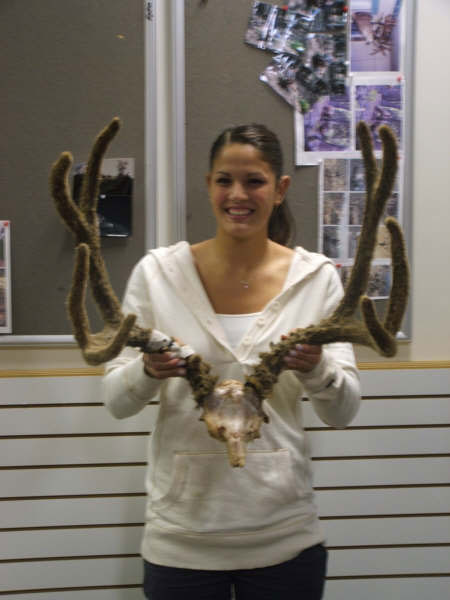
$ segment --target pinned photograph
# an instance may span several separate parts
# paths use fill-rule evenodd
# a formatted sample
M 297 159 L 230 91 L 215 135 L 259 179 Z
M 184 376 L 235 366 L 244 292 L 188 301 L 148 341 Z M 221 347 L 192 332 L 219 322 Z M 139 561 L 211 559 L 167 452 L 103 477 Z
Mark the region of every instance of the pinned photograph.
M 279 52 L 286 51 L 286 48 L 289 48 L 288 43 L 289 32 L 291 28 L 290 20 L 292 21 L 291 15 L 284 7 L 274 7 L 273 17 L 269 19 L 270 23 L 270 27 L 268 29 L 266 43 L 266 49 L 275 52 Z
M 344 3 L 338 2 L 327 3 L 320 6 L 310 2 L 304 2 L 281 6 L 272 5 L 264 2 L 253 2 L 244 42 L 260 49 L 271 51 L 274 55 L 273 60 L 260 76 L 261 80 L 267 83 L 292 106 L 304 114 L 321 96 L 346 94 L 348 85 L 347 68 L 347 38 L 346 34 L 347 14 Z
M 350 162 L 350 190 L 355 191 L 364 191 L 366 187 L 365 178 L 365 174 L 364 167 L 362 159 L 352 159 Z
M 361 233 L 366 204 L 365 179 L 362 159 L 350 157 L 351 152 L 341 158 L 324 158 L 320 163 L 319 177 L 320 201 L 320 237 L 319 250 L 332 259 L 338 269 L 342 282 L 345 287 L 354 262 Z M 377 231 L 371 274 L 371 284 L 367 291 L 369 297 L 379 300 L 388 298 L 391 276 L 391 257 L 390 236 L 384 222 L 389 215 L 398 219 L 401 211 L 399 187 L 398 182 L 387 203 Z M 381 166 L 381 160 L 377 159 L 378 168 Z
M 384 220 L 388 217 L 393 217 L 399 220 L 399 196 L 398 192 L 394 192 L 388 200 L 384 211 L 383 220 Z
M 361 226 L 350 226 L 348 232 L 348 257 L 354 260 L 361 232 Z
M 100 233 L 101 237 L 127 237 L 131 235 L 132 229 L 132 202 L 134 175 L 134 158 L 112 158 L 103 160 L 97 210 Z M 73 195 L 75 203 L 79 201 L 86 164 L 82 163 L 76 166 L 73 181 Z
M 339 1 L 332 1 L 323 2 L 319 0 L 314 1 L 308 0 L 290 0 L 287 5 L 288 10 L 301 14 L 305 19 L 308 24 L 309 31 L 329 31 L 329 32 L 345 30 L 348 18 L 345 2 Z
M 374 259 L 386 259 L 390 260 L 391 254 L 391 244 L 389 232 L 385 225 L 381 224 L 378 229 L 377 234 L 377 238 L 375 247 L 374 252 Z
M 303 56 L 307 47 L 307 36 L 311 28 L 311 19 L 300 13 L 290 11 L 285 14 L 286 25 L 282 39 L 282 51 L 299 56 Z
M 366 200 L 366 196 L 365 193 L 353 192 L 349 194 L 349 225 L 361 225 L 363 221 L 363 217 Z
M 402 0 L 379 0 L 375 2 L 371 0 L 351 0 L 351 27 L 350 44 L 351 72 L 396 72 L 400 70 L 400 39 L 401 35 L 400 16 Z
M 324 226 L 322 229 L 322 253 L 329 257 L 333 259 L 337 259 L 342 256 L 342 251 L 341 232 L 339 227 L 335 226 Z
M 275 54 L 272 60 L 260 76 L 260 80 L 267 84 L 288 103 L 295 108 L 300 111 L 302 107 L 299 101 L 300 95 L 298 77 L 298 72 L 302 65 L 301 58 L 285 53 Z
M 253 3 L 247 29 L 244 40 L 247 44 L 254 46 L 260 49 L 266 49 L 268 35 L 270 30 L 272 29 L 272 24 L 278 7 L 268 3 L 257 1 Z
M 348 91 L 347 67 L 344 58 L 344 54 L 338 48 L 345 52 L 345 37 L 343 46 L 338 41 L 342 36 L 323 34 L 307 34 L 305 51 L 302 57 L 302 64 L 298 71 L 297 79 L 298 81 L 299 101 L 303 114 L 323 97 L 332 95 L 345 97 Z
M 324 191 L 343 191 L 348 189 L 348 179 L 347 175 L 348 171 L 347 167 L 348 161 L 345 159 L 325 159 L 323 162 L 324 173 L 323 186 Z
M 336 192 L 329 193 L 325 193 L 323 200 L 323 225 L 338 225 L 342 223 L 344 219 L 343 214 L 344 214 L 346 197 L 344 193 Z
M 351 150 L 351 121 L 350 98 L 348 92 L 346 95 L 336 96 L 326 96 L 319 99 L 309 112 L 304 115 L 304 137 L 305 151 L 346 151 Z
M 385 299 L 389 297 L 389 293 L 391 286 L 392 275 L 391 274 L 391 268 L 389 264 L 376 264 L 371 267 L 367 291 L 368 296 L 374 299 Z
M 0 333 L 12 333 L 11 300 L 11 278 L 10 239 L 10 222 L 6 220 L 0 220 Z
M 395 134 L 398 141 L 399 146 L 402 147 L 402 124 L 403 114 L 402 85 L 355 85 L 355 92 L 356 112 L 355 116 L 356 122 L 360 121 L 364 121 L 368 124 L 371 131 L 375 150 L 381 150 L 382 146 L 381 141 L 378 134 L 378 130 L 381 125 L 388 125 Z M 359 142 L 356 149 L 360 149 Z
M 389 263 L 381 263 L 379 264 L 373 264 L 370 271 L 368 286 L 366 292 L 368 296 L 374 300 L 386 300 L 389 296 L 391 285 L 391 281 L 392 277 L 391 272 L 391 268 Z M 338 265 L 339 269 L 339 273 L 343 287 L 345 287 L 348 283 L 352 268 L 352 265 L 346 265 Z

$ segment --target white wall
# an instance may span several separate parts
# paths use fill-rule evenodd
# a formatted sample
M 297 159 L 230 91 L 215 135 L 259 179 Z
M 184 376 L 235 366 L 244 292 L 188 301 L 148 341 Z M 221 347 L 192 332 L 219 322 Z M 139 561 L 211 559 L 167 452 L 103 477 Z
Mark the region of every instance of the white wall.
M 450 271 L 449 267 L 450 251 L 449 221 L 450 217 L 450 112 L 449 108 L 450 86 L 450 70 L 448 66 L 450 59 L 450 2 L 446 0 L 418 0 L 417 25 L 415 100 L 414 178 L 413 219 L 413 289 L 412 303 L 414 339 L 411 350 L 411 358 L 427 359 L 450 358 Z
M 414 90 L 414 108 L 412 244 L 412 341 L 401 345 L 396 361 L 433 361 L 450 359 L 450 284 L 449 269 L 450 247 L 450 113 L 448 105 L 450 94 L 450 81 L 448 65 L 450 61 L 450 0 L 417 0 L 415 75 Z M 160 168 L 158 172 L 159 226 L 158 244 L 170 243 L 173 229 L 170 215 L 167 210 L 173 189 L 171 171 L 166 165 L 172 153 L 168 143 L 172 138 L 170 128 L 170 78 L 167 74 L 170 62 L 170 52 L 167 44 L 170 19 L 167 2 L 161 2 L 158 37 L 158 66 L 160 89 L 158 96 L 159 111 L 158 124 Z M 85 366 L 75 348 L 46 349 L 29 348 L 23 349 L 0 346 L 0 369 L 67 368 Z M 359 362 L 380 361 L 375 352 L 362 348 L 356 350 Z

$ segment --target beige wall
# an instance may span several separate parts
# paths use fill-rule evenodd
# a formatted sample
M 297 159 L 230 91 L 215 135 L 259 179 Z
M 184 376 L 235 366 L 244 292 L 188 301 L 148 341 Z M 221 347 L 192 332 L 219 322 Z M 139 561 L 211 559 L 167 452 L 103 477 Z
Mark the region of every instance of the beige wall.
M 449 232 L 450 214 L 450 113 L 448 104 L 450 95 L 450 79 L 448 65 L 450 58 L 450 2 L 446 0 L 418 0 L 417 26 L 415 112 L 413 227 L 413 270 L 414 284 L 412 301 L 413 323 L 413 341 L 410 351 L 411 358 L 426 359 L 450 358 L 450 236 Z
M 413 211 L 412 244 L 412 341 L 402 344 L 395 360 L 404 361 L 445 361 L 450 359 L 450 233 L 450 115 L 448 104 L 450 93 L 450 79 L 447 66 L 450 59 L 448 39 L 450 31 L 450 2 L 446 0 L 417 0 L 417 20 L 414 99 Z M 76 368 L 85 366 L 77 350 L 73 348 L 21 348 L 0 346 L 0 369 Z M 380 361 L 374 352 L 363 348 L 357 348 L 357 357 L 360 362 Z M 167 231 L 160 231 L 159 243 L 170 242 L 170 227 L 163 214 L 159 225 Z M 167 56 L 159 56 L 160 74 L 166 72 L 164 68 Z M 161 189 L 171 190 L 169 175 L 166 171 L 167 186 L 160 182 Z M 165 142 L 160 152 L 166 156 L 168 152 Z M 167 205 L 165 197 L 159 211 Z M 160 106 L 169 105 L 160 98 Z M 161 19 L 167 28 L 168 19 Z M 169 89 L 166 79 L 165 90 Z

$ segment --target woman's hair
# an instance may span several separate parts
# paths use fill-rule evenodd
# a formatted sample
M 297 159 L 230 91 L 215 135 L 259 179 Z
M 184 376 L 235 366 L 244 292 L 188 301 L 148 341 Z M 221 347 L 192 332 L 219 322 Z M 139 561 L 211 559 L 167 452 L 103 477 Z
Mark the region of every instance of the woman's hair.
M 283 155 L 281 145 L 277 136 L 263 124 L 250 124 L 227 128 L 217 137 L 211 147 L 209 158 L 209 168 L 212 169 L 215 160 L 224 146 L 234 143 L 253 145 L 260 153 L 263 160 L 269 164 L 278 182 L 283 174 Z M 268 226 L 268 237 L 275 242 L 287 246 L 291 240 L 293 225 L 293 217 L 286 199 L 282 203 L 274 207 Z

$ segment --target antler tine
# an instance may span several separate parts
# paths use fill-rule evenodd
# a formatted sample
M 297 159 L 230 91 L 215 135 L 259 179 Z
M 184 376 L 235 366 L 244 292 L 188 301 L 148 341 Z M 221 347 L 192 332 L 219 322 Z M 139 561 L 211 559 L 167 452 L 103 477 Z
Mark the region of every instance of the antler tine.
M 373 150 L 372 140 L 369 129 L 364 121 L 357 122 L 356 131 L 357 137 L 359 138 L 360 142 L 364 166 L 364 173 L 366 186 L 366 190 L 373 190 L 378 173 L 378 169 L 376 159 Z
M 399 225 L 394 218 L 388 218 L 385 223 L 390 235 L 391 241 L 392 264 L 393 278 L 387 311 L 383 324 L 379 321 L 373 301 L 365 295 L 361 301 L 361 309 L 364 321 L 371 336 L 372 346 L 385 356 L 390 357 L 395 355 L 397 346 L 395 336 L 401 324 L 407 302 L 409 283 L 409 270 L 404 239 Z
M 100 182 L 99 177 L 101 163 L 108 146 L 120 128 L 120 120 L 116 117 L 98 134 L 91 151 L 82 185 L 79 207 L 73 202 L 68 181 L 68 176 L 73 162 L 73 158 L 70 152 L 63 152 L 57 161 L 53 164 L 50 175 L 50 183 L 51 193 L 59 213 L 66 225 L 74 234 L 77 245 L 81 243 L 88 243 L 92 247 L 99 244 L 97 233 L 97 221 L 96 212 L 98 192 Z
M 357 132 L 361 143 L 367 187 L 366 194 L 366 203 L 361 231 L 357 250 L 349 281 L 342 299 L 336 311 L 336 317 L 345 317 L 353 314 L 358 306 L 360 299 L 367 287 L 370 271 L 370 266 L 377 237 L 377 226 L 383 212 L 386 203 L 392 191 L 397 171 L 397 146 L 395 138 L 391 130 L 385 126 L 380 127 L 379 133 L 383 143 L 383 159 L 381 173 L 377 180 L 378 171 L 375 160 L 370 132 L 365 122 L 359 122 L 357 128 Z
M 261 361 L 254 369 L 254 374 L 247 377 L 245 385 L 253 389 L 257 397 L 262 400 L 269 396 L 284 366 L 283 357 L 298 343 L 323 344 L 338 342 L 350 342 L 372 347 L 384 356 L 393 356 L 396 351 L 396 341 L 395 336 L 401 323 L 407 303 L 409 280 L 409 271 L 404 240 L 400 227 L 395 219 L 387 218 L 386 223 L 391 239 L 391 247 L 393 278 L 384 324 L 379 321 L 373 300 L 363 295 L 368 283 L 371 262 L 376 240 L 378 222 L 393 188 L 397 169 L 397 144 L 392 132 L 387 126 L 382 126 L 379 131 L 383 146 L 383 161 L 380 177 L 377 169 L 369 130 L 366 124 L 362 122 L 357 125 L 361 143 L 366 176 L 367 196 L 365 211 L 357 252 L 349 281 L 342 300 L 332 315 L 316 325 L 292 331 L 286 339 L 271 345 L 271 351 L 260 355 Z M 363 321 L 358 320 L 354 315 L 360 303 Z
M 395 336 L 401 324 L 407 303 L 409 283 L 409 270 L 404 239 L 401 229 L 396 219 L 390 217 L 384 221 L 390 235 L 392 262 L 392 282 L 388 305 L 383 324 L 378 318 L 373 301 L 365 295 L 361 300 L 361 310 L 364 322 L 367 327 L 371 346 L 378 350 L 384 356 L 391 357 L 395 355 L 397 346 Z
M 397 221 L 394 218 L 390 217 L 384 222 L 391 236 L 391 249 L 393 268 L 393 280 L 388 307 L 384 323 L 385 328 L 392 334 L 395 335 L 400 327 L 407 304 L 410 276 L 406 250 L 406 246 L 401 228 Z
M 54 164 L 51 171 L 50 180 L 51 191 L 58 211 L 66 225 L 74 233 L 76 244 L 85 243 L 90 247 L 90 272 L 91 288 L 95 301 L 103 319 L 110 325 L 118 326 L 123 320 L 120 303 L 113 291 L 100 250 L 100 239 L 97 222 L 96 210 L 98 193 L 100 168 L 103 157 L 110 143 L 119 129 L 120 123 L 119 118 L 115 118 L 100 132 L 95 141 L 88 162 L 87 171 L 83 181 L 79 208 L 73 201 L 68 182 L 68 174 L 73 161 L 71 154 L 67 152 L 62 153 L 60 157 Z
M 90 236 L 89 228 L 88 224 L 80 210 L 73 201 L 71 195 L 68 180 L 68 176 L 73 162 L 73 158 L 70 152 L 63 152 L 58 159 L 52 166 L 50 174 L 50 190 L 58 212 L 68 229 L 72 231 L 78 243 L 88 241 Z
M 67 299 L 67 308 L 72 322 L 75 338 L 87 363 L 95 366 L 103 363 L 117 356 L 121 350 L 125 346 L 136 319 L 135 315 L 127 315 L 117 328 L 106 325 L 100 333 L 90 334 L 89 318 L 85 306 L 85 299 L 89 272 L 90 250 L 88 245 L 80 244 L 77 248 L 72 284 Z
M 85 306 L 85 301 L 87 286 L 89 267 L 89 248 L 84 244 L 80 244 L 76 250 L 75 262 L 71 287 L 66 302 L 66 306 L 74 328 L 74 336 L 79 346 L 83 350 L 89 345 L 89 320 Z
M 108 273 L 102 256 L 99 229 L 97 219 L 97 205 L 100 181 L 100 170 L 103 158 L 109 145 L 119 130 L 120 126 L 120 121 L 116 116 L 98 135 L 95 140 L 88 160 L 86 172 L 83 182 L 80 198 L 80 208 L 90 228 L 90 235 L 88 244 L 90 248 L 90 278 L 92 294 L 102 316 L 106 323 L 115 326 L 122 322 L 123 316 L 121 309 L 121 305 L 110 284 Z
M 97 215 L 96 213 L 98 196 L 100 184 L 100 169 L 103 158 L 109 145 L 116 135 L 121 126 L 119 118 L 115 117 L 97 136 L 95 140 L 87 163 L 85 175 L 83 179 L 80 197 L 80 208 L 90 226 L 96 226 L 97 220 Z
M 96 137 L 89 158 L 86 172 L 83 182 L 79 207 L 75 204 L 72 198 L 68 181 L 68 175 L 73 162 L 72 155 L 68 152 L 63 152 L 52 167 L 50 177 L 50 189 L 58 211 L 64 222 L 74 235 L 77 244 L 75 264 L 71 288 L 67 300 L 67 307 L 73 327 L 75 338 L 87 363 L 93 365 L 101 364 L 117 356 L 125 345 L 139 348 L 143 351 L 154 352 L 163 347 L 165 343 L 178 348 L 173 339 L 150 329 L 145 329 L 135 324 L 136 315 L 123 315 L 120 304 L 110 283 L 109 276 L 101 254 L 101 247 L 96 212 L 99 184 L 100 169 L 103 157 L 110 143 L 120 128 L 120 119 L 114 118 Z M 210 394 L 218 378 L 209 374 L 210 366 L 197 355 L 193 353 L 186 357 L 187 379 L 193 390 L 196 402 L 200 406 L 206 396 Z M 92 292 L 105 324 L 102 332 L 91 334 L 89 320 L 85 306 L 85 297 L 89 280 Z
M 367 189 L 367 203 L 355 263 L 343 298 L 333 316 L 337 319 L 351 315 L 356 304 L 360 301 L 362 314 L 368 337 L 367 341 L 361 343 L 371 346 L 385 356 L 390 357 L 396 354 L 396 344 L 395 335 L 400 325 L 406 306 L 408 293 L 409 275 L 404 241 L 400 228 L 395 219 L 389 218 L 386 223 L 391 239 L 391 248 L 393 277 L 388 308 L 383 324 L 379 321 L 373 301 L 363 294 L 368 282 L 371 261 L 376 240 L 377 226 L 387 201 L 392 191 L 397 171 L 397 146 L 394 134 L 387 126 L 381 126 L 379 132 L 383 146 L 383 162 L 380 176 L 376 182 L 372 181 L 372 187 Z M 367 170 L 366 179 L 368 187 L 372 178 L 374 158 L 371 138 L 367 125 L 361 121 L 358 126 L 365 167 Z
M 77 253 L 73 279 L 67 302 L 67 306 L 72 323 L 75 337 L 88 364 L 98 365 L 117 355 L 126 343 L 134 324 L 135 318 L 132 314 L 124 318 L 120 304 L 110 284 L 108 274 L 100 250 L 100 237 L 97 223 L 96 210 L 101 162 L 109 144 L 119 129 L 120 121 L 116 118 L 100 132 L 95 141 L 89 158 L 87 170 L 82 189 L 82 196 L 79 207 L 73 202 L 68 181 L 68 176 L 73 160 L 70 152 L 63 152 L 52 167 L 50 177 L 50 189 L 58 211 L 64 222 L 74 235 L 77 246 Z M 101 332 L 94 334 L 90 333 L 89 322 L 84 302 L 88 280 L 90 280 L 93 296 L 105 324 Z

